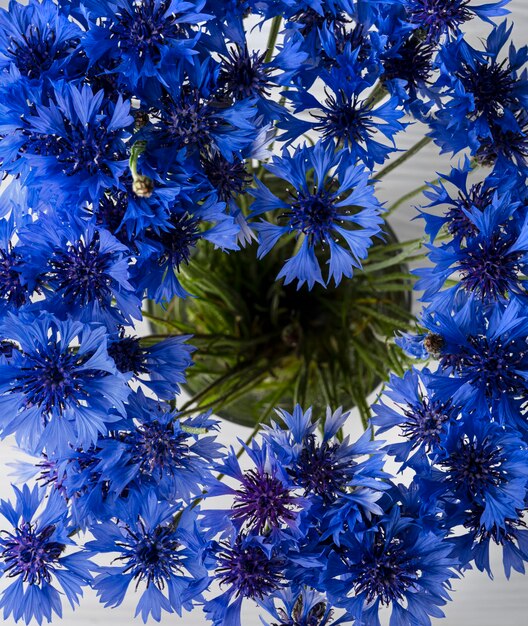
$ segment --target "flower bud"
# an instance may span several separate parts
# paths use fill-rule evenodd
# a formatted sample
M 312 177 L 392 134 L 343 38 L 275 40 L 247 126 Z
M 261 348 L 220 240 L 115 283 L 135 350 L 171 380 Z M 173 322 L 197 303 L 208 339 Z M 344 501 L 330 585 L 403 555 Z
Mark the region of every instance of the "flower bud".
M 152 194 L 154 189 L 154 185 L 153 181 L 149 177 L 142 175 L 138 175 L 133 182 L 132 189 L 135 195 L 139 197 L 145 198 L 149 198 Z

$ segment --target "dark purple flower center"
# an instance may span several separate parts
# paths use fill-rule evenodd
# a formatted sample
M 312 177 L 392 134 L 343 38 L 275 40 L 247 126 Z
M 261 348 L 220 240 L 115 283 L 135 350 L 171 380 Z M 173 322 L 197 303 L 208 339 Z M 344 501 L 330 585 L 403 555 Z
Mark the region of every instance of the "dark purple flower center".
M 217 556 L 218 567 L 217 572 L 220 583 L 229 585 L 233 587 L 237 596 L 255 599 L 261 599 L 278 589 L 282 586 L 282 562 L 276 557 L 267 557 L 263 550 L 255 546 L 245 546 L 239 541 L 232 547 L 227 544 L 222 544 L 222 550 Z
M 25 522 L 12 533 L 3 530 L 5 537 L 0 540 L 1 557 L 4 562 L 4 574 L 10 577 L 21 576 L 23 581 L 31 585 L 40 585 L 44 582 L 50 583 L 53 569 L 65 547 L 63 544 L 50 540 L 56 528 L 51 524 L 38 532 L 31 523 Z
M 490 125 L 492 137 L 485 137 L 480 139 L 481 143 L 477 152 L 477 157 L 480 163 L 486 166 L 493 166 L 499 157 L 505 158 L 525 167 L 528 159 L 528 114 L 524 109 L 515 114 L 515 116 L 519 129 L 515 130 L 504 128 L 498 124 L 492 122 Z
M 477 542 L 482 543 L 492 540 L 498 545 L 506 545 L 514 543 L 519 535 L 526 533 L 528 529 L 528 525 L 522 518 L 522 511 L 518 511 L 518 517 L 513 519 L 512 518 L 506 519 L 503 526 L 494 525 L 491 529 L 488 529 L 481 524 L 481 520 L 484 510 L 484 506 L 477 503 L 472 503 L 472 509 L 466 513 L 466 518 L 463 526 L 472 532 Z
M 159 48 L 166 45 L 181 37 L 184 30 L 177 22 L 177 15 L 167 12 L 171 2 L 167 0 L 160 2 L 152 0 L 143 0 L 139 2 L 130 2 L 129 7 L 121 5 L 118 12 L 113 19 L 108 22 L 112 38 L 119 43 L 119 48 L 126 53 L 131 53 L 140 60 L 144 59 L 147 54 L 155 63 L 160 61 Z
M 356 464 L 349 459 L 343 460 L 338 459 L 339 444 L 332 444 L 328 442 L 318 443 L 314 435 L 310 435 L 303 441 L 303 447 L 291 471 L 292 475 L 304 489 L 306 493 L 315 493 L 327 501 L 332 501 L 338 494 L 344 490 Z
M 148 477 L 165 473 L 173 474 L 179 469 L 185 466 L 185 461 L 189 458 L 190 450 L 186 441 L 187 437 L 184 432 L 175 432 L 172 423 L 165 424 L 154 421 L 149 423 L 140 424 L 135 431 L 125 436 L 125 442 L 131 447 L 131 463 L 138 465 L 141 473 Z
M 110 273 L 114 260 L 114 253 L 101 253 L 99 236 L 96 232 L 89 242 L 81 240 L 68 244 L 65 250 L 56 250 L 49 263 L 51 269 L 50 275 L 57 283 L 57 290 L 61 292 L 64 298 L 68 301 L 84 305 L 97 301 L 101 303 L 110 304 L 113 279 Z
M 459 26 L 469 20 L 473 17 L 473 12 L 467 8 L 471 0 L 410 0 L 407 4 L 407 10 L 412 22 L 419 25 L 421 29 L 426 31 L 428 41 L 438 41 L 442 34 L 451 33 L 456 33 Z
M 23 34 L 21 34 L 20 39 L 10 38 L 7 54 L 12 57 L 17 68 L 21 74 L 31 79 L 38 79 L 45 72 L 49 70 L 55 61 L 66 58 L 78 44 L 80 40 L 73 38 L 57 41 L 56 31 L 46 28 L 42 29 L 38 26 L 33 24 L 28 26 Z
M 192 248 L 194 248 L 200 237 L 199 226 L 199 220 L 186 213 L 178 215 L 173 214 L 170 220 L 170 229 L 160 233 L 158 239 L 163 247 L 163 251 L 160 257 L 160 264 L 168 263 L 173 267 L 179 270 L 182 263 L 188 263 L 190 258 Z
M 214 109 L 205 102 L 197 90 L 183 92 L 178 102 L 170 99 L 166 105 L 160 132 L 169 136 L 169 142 L 175 142 L 182 147 L 190 146 L 200 149 L 211 145 L 212 141 L 211 135 L 222 123 Z
M 240 520 L 253 530 L 258 533 L 272 529 L 280 528 L 283 524 L 296 519 L 296 513 L 294 509 L 297 499 L 291 495 L 290 491 L 279 478 L 260 470 L 249 470 L 244 476 L 241 487 L 237 491 L 232 509 L 231 517 L 235 520 Z
M 419 577 L 419 568 L 416 562 L 397 538 L 387 543 L 380 537 L 369 550 L 365 552 L 360 562 L 357 566 L 358 573 L 355 579 L 354 588 L 356 594 L 365 593 L 367 604 L 378 600 L 383 604 L 388 605 L 392 602 L 402 600 L 406 591 L 416 583 Z
M 318 11 L 311 8 L 307 8 L 299 11 L 289 18 L 289 21 L 296 23 L 300 25 L 300 32 L 304 38 L 311 34 L 318 32 L 326 26 L 330 26 L 334 28 L 339 27 L 344 27 L 352 20 L 343 12 L 334 13 L 330 11 L 326 11 L 322 14 Z
M 524 377 L 516 372 L 525 370 L 524 360 L 528 354 L 528 346 L 525 341 L 516 340 L 506 341 L 501 338 L 490 340 L 484 335 L 467 337 L 471 349 L 465 348 L 458 354 L 441 354 L 441 361 L 444 366 L 452 367 L 461 375 L 473 385 L 483 389 L 488 396 L 507 394 L 514 396 L 522 396 L 526 394 L 527 384 Z
M 482 182 L 472 185 L 467 195 L 460 192 L 458 197 L 454 202 L 453 206 L 450 210 L 446 212 L 447 226 L 448 230 L 453 236 L 461 239 L 466 238 L 473 237 L 479 233 L 476 226 L 464 211 L 470 211 L 475 208 L 482 211 L 491 204 L 495 188 L 485 188 Z
M 118 370 L 123 373 L 132 372 L 137 376 L 141 374 L 147 374 L 149 370 L 146 366 L 146 358 L 145 351 L 141 346 L 139 339 L 134 337 L 120 337 L 119 339 L 111 343 L 108 348 L 108 354 L 114 361 Z
M 56 489 L 65 497 L 67 496 L 67 491 L 63 481 L 66 479 L 66 473 L 59 469 L 59 463 L 54 459 L 49 458 L 44 452 L 42 458 L 35 466 L 39 468 L 39 473 L 36 479 L 44 486 L 52 485 Z
M 183 571 L 181 560 L 179 554 L 180 544 L 170 526 L 158 526 L 153 530 L 147 530 L 142 520 L 138 523 L 139 531 L 134 531 L 127 527 L 125 530 L 127 538 L 115 543 L 123 554 L 114 560 L 121 561 L 125 564 L 123 573 L 130 573 L 138 582 L 145 582 L 147 586 L 154 583 L 159 589 L 163 589 L 167 581 Z
M 127 210 L 128 204 L 128 193 L 122 190 L 112 189 L 111 193 L 102 195 L 97 206 L 96 220 L 98 225 L 104 227 L 117 237 L 123 240 L 124 236 L 123 229 L 121 228 L 123 219 Z
M 63 136 L 49 135 L 43 135 L 34 133 L 30 135 L 29 142 L 33 153 L 45 156 L 55 156 L 61 165 L 64 175 L 72 176 L 81 172 L 85 172 L 92 176 L 102 173 L 109 175 L 110 171 L 106 161 L 122 160 L 125 156 L 117 148 L 114 142 L 115 133 L 109 133 L 104 123 L 91 123 L 84 125 L 79 122 L 75 123 L 63 117 L 65 132 Z
M 301 192 L 294 196 L 290 205 L 290 209 L 284 212 L 283 217 L 287 218 L 291 229 L 304 233 L 309 239 L 311 246 L 315 245 L 319 243 L 325 243 L 328 238 L 337 218 L 337 209 L 335 205 L 335 195 L 324 189 L 319 190 L 314 187 L 312 194 L 305 194 Z
M 221 201 L 226 202 L 245 192 L 252 179 L 246 168 L 244 161 L 236 158 L 230 162 L 218 152 L 213 153 L 215 154 L 203 158 L 202 163 L 203 168 L 206 175 L 211 184 L 216 190 Z
M 336 58 L 343 54 L 348 49 L 352 50 L 357 56 L 357 61 L 361 64 L 366 64 L 373 48 L 367 35 L 367 27 L 363 24 L 354 24 L 352 28 L 343 22 L 337 22 L 334 26 L 334 37 L 336 49 Z M 321 50 L 321 56 L 324 61 L 326 67 L 333 67 L 338 64 L 335 58 L 331 57 L 323 50 Z
M 483 442 L 465 440 L 460 443 L 455 451 L 450 454 L 448 459 L 442 462 L 442 466 L 447 469 L 449 478 L 456 486 L 457 490 L 467 491 L 472 497 L 483 496 L 490 487 L 500 485 L 506 478 L 506 471 L 502 468 L 504 460 L 502 449 L 486 438 Z
M 415 35 L 411 35 L 397 51 L 390 57 L 385 60 L 384 65 L 384 78 L 388 80 L 395 79 L 400 79 L 405 81 L 409 90 L 414 90 L 428 82 L 433 70 L 433 66 L 432 62 L 435 51 L 435 47 L 423 41 Z
M 465 64 L 459 73 L 459 77 L 466 90 L 474 95 L 475 115 L 484 115 L 490 122 L 503 116 L 505 110 L 517 102 L 514 93 L 516 82 L 511 70 L 506 61 L 499 63 L 492 61 L 487 64 L 478 64 L 476 68 Z
M 268 78 L 270 71 L 265 64 L 266 53 L 259 54 L 255 52 L 250 53 L 247 48 L 243 48 L 239 47 L 230 50 L 228 56 L 222 57 L 222 64 L 219 79 L 220 88 L 227 96 L 237 100 L 259 96 L 269 96 L 271 83 Z
M 83 382 L 94 373 L 87 371 L 78 372 L 78 368 L 90 357 L 85 355 L 81 358 L 68 350 L 63 351 L 57 346 L 48 345 L 45 350 L 39 351 L 26 355 L 24 367 L 22 367 L 14 379 L 13 392 L 23 392 L 26 407 L 39 406 L 46 412 L 62 412 L 70 399 L 78 400 L 88 395 L 83 389 Z
M 484 300 L 496 300 L 507 295 L 512 291 L 519 293 L 522 289 L 519 283 L 519 274 L 521 270 L 520 260 L 523 256 L 522 252 L 507 252 L 513 242 L 511 238 L 504 234 L 495 234 L 490 238 L 481 237 L 469 240 L 460 260 L 461 281 L 464 287 L 468 291 L 476 293 Z
M 414 440 L 414 448 L 423 445 L 429 450 L 440 442 L 442 432 L 446 423 L 450 418 L 450 412 L 447 405 L 424 397 L 421 402 L 410 405 L 404 410 L 405 422 L 401 425 L 402 435 L 410 440 Z
M 325 139 L 336 139 L 339 143 L 352 144 L 365 141 L 369 138 L 373 130 L 372 118 L 368 109 L 362 108 L 362 104 L 356 95 L 349 99 L 343 90 L 336 95 L 326 92 L 327 98 L 325 102 L 326 111 L 322 114 L 312 114 L 317 121 L 315 129 L 321 132 Z

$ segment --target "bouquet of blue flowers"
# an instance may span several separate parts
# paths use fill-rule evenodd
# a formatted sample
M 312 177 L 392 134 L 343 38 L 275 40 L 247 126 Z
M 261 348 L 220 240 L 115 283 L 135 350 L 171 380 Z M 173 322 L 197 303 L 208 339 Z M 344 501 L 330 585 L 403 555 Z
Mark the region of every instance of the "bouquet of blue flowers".
M 0 501 L 0 605 L 4 618 L 40 623 L 62 616 L 63 599 L 74 608 L 90 586 L 106 608 L 119 606 L 127 595 L 137 595 L 136 617 L 160 621 L 165 613 L 202 610 L 212 626 L 240 626 L 243 603 L 257 604 L 268 626 L 379 626 L 381 609 L 390 611 L 390 626 L 426 626 L 442 614 L 453 581 L 473 566 L 491 575 L 490 544 L 501 547 L 505 572 L 524 572 L 528 554 L 528 314 L 528 188 L 528 47 L 515 48 L 503 0 L 199 0 L 12 0 L 0 14 L 0 269 L 0 438 L 13 438 L 25 456 L 15 467 L 14 500 Z M 376 183 L 431 144 L 454 157 L 451 169 L 387 204 L 378 200 Z M 425 227 L 424 239 L 400 242 L 385 219 L 414 198 Z M 224 448 L 217 416 L 253 429 L 238 450 Z M 423 125 L 424 137 L 406 151 L 397 150 L 395 138 L 414 122 Z M 464 31 L 472 18 L 486 22 L 487 39 L 474 48 Z M 364 433 L 357 439 L 349 435 L 351 421 L 360 420 Z M 412 289 L 421 292 L 422 311 L 414 315 Z M 267 46 L 255 48 L 255 32 L 267 34 Z

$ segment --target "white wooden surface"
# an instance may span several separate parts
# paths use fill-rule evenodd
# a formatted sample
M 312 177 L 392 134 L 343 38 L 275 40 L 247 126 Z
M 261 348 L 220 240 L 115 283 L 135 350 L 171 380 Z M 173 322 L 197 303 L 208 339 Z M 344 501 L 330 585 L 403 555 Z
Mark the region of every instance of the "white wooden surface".
M 478 572 L 470 572 L 461 580 L 455 582 L 453 586 L 453 601 L 445 607 L 446 619 L 433 621 L 436 626 L 528 626 L 528 578 L 514 573 L 510 581 L 506 581 L 501 569 L 499 553 L 495 550 L 493 557 L 496 574 L 495 580 L 491 581 L 484 575 Z M 448 158 L 439 158 L 435 146 L 430 146 L 403 168 L 386 177 L 379 189 L 379 198 L 390 203 L 407 191 L 435 177 L 436 171 L 447 172 Z M 87 592 L 80 608 L 74 613 L 66 606 L 62 623 L 66 626 L 93 626 L 97 625 L 128 626 L 132 623 L 134 609 L 137 599 L 132 593 L 120 608 L 111 610 L 101 608 L 93 592 Z M 421 235 L 421 222 L 411 220 L 415 213 L 412 205 L 401 207 L 390 221 L 400 238 L 412 238 Z M 525 44 L 528 30 L 528 0 L 512 0 L 510 7 L 515 24 L 514 38 L 518 47 Z M 5 441 L 0 446 L 1 455 L 0 474 L 0 497 L 5 498 L 10 496 L 8 463 L 17 455 Z M 177 626 L 199 626 L 208 624 L 198 608 L 192 613 L 180 617 L 165 614 L 162 623 Z M 245 436 L 246 430 L 225 423 L 222 432 L 222 441 L 227 445 L 235 444 L 236 438 Z M 242 619 L 242 626 L 256 626 L 261 624 L 256 608 L 250 605 L 245 607 Z M 404 148 L 413 144 L 420 135 L 420 129 L 416 126 L 411 128 L 402 136 L 400 147 Z M 485 35 L 487 29 L 476 21 L 471 27 L 473 37 Z M 255 48 L 264 48 L 265 36 L 254 32 Z M 388 625 L 388 615 L 383 615 L 382 620 L 383 626 Z M 357 420 L 349 425 L 359 433 Z M 14 624 L 13 620 L 4 620 L 6 626 Z M 7 0 L 0 0 L 0 6 L 7 6 Z M 472 0 L 477 4 L 482 4 L 484 0 Z M 53 623 L 61 623 L 56 618 Z M 0 589 L 4 585 L 0 580 Z

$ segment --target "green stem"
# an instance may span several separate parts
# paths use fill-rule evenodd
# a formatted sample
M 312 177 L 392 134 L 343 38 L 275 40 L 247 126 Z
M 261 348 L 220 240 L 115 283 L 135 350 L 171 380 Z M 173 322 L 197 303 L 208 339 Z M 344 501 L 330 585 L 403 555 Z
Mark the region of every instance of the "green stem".
M 397 159 L 390 163 L 377 174 L 375 175 L 375 179 L 379 180 L 383 178 L 410 158 L 417 154 L 420 150 L 432 142 L 432 137 L 424 137 L 410 148 L 402 155 Z
M 155 339 L 162 339 L 174 337 L 189 337 L 192 342 L 196 341 L 214 343 L 223 342 L 227 344 L 233 344 L 237 346 L 254 346 L 263 343 L 267 343 L 278 336 L 278 333 L 270 333 L 251 339 L 247 339 L 243 337 L 237 337 L 232 335 L 214 334 L 194 334 L 190 335 L 186 333 L 166 333 L 164 334 L 152 334 L 143 336 L 140 338 L 140 342 Z
M 244 367 L 236 368 L 227 372 L 214 380 L 194 396 L 182 405 L 177 413 L 182 414 L 193 411 L 188 411 L 189 407 L 205 396 L 211 391 L 234 376 L 241 373 L 252 369 L 252 365 Z
M 398 208 L 407 201 L 411 199 L 426 190 L 432 185 L 436 185 L 446 179 L 441 176 L 435 179 L 416 188 L 405 194 L 399 198 L 390 206 L 384 216 L 389 216 L 392 212 Z M 478 161 L 474 160 L 470 163 L 473 171 L 479 167 Z
M 296 255 L 300 252 L 301 248 L 306 237 L 305 233 L 301 233 L 297 238 L 294 249 L 292 255 L 292 257 Z
M 200 405 L 184 410 L 178 412 L 178 416 L 179 418 L 184 416 L 214 408 L 218 410 L 223 408 L 227 404 L 231 402 L 241 395 L 245 394 L 246 388 L 251 387 L 258 383 L 268 375 L 268 368 L 266 368 L 257 375 L 254 375 L 249 379 L 237 385 L 232 389 L 216 398 L 215 399 Z
M 133 180 L 136 180 L 138 178 L 137 165 L 138 160 L 140 155 L 146 150 L 146 141 L 136 141 L 131 148 L 129 160 L 129 168 L 132 175 Z
M 381 81 L 378 81 L 374 88 L 372 92 L 364 102 L 365 107 L 372 109 L 376 104 L 380 102 L 387 93 L 388 93 L 384 85 Z
M 267 44 L 267 49 L 264 61 L 265 63 L 269 63 L 272 59 L 280 28 L 282 21 L 282 16 L 276 16 L 273 20 L 271 26 Z M 256 178 L 260 180 L 262 179 L 262 176 L 265 170 L 263 164 L 261 164 L 258 169 L 256 174 Z M 281 104 L 283 104 L 285 100 L 285 96 L 281 96 Z M 271 143 L 270 150 L 273 145 L 273 143 Z
M 282 20 L 282 16 L 276 16 L 272 22 L 267 44 L 267 49 L 264 61 L 265 63 L 269 63 L 271 61 L 280 29 L 281 24 Z
M 413 198 L 429 188 L 429 184 L 425 184 L 407 193 L 402 196 L 394 203 L 390 206 L 384 216 L 387 217 L 393 213 L 396 209 L 407 201 Z M 432 181 L 432 185 L 443 179 L 438 178 L 434 181 Z
M 151 321 L 160 326 L 168 326 L 176 330 L 181 331 L 178 325 L 168 319 L 162 318 L 153 314 L 146 310 L 142 310 L 142 316 L 148 320 Z M 187 332 L 183 334 L 192 334 L 192 332 Z

